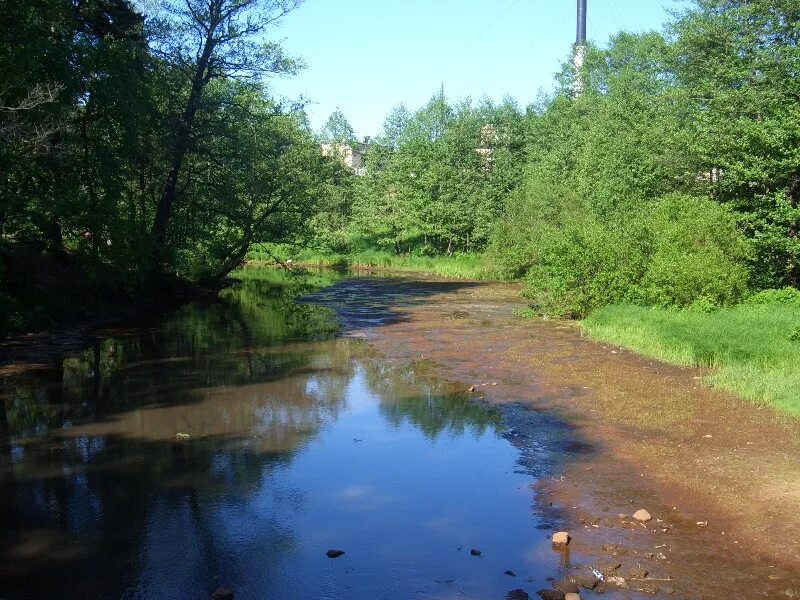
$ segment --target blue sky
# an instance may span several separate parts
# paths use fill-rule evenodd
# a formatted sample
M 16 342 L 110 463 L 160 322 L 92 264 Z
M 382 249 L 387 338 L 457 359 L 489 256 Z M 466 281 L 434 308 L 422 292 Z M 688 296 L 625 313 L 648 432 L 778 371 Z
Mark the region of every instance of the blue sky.
M 379 134 L 385 116 L 393 106 L 403 101 L 412 111 L 420 107 L 443 85 L 450 99 L 513 96 L 523 107 L 536 99 L 540 89 L 551 89 L 553 75 L 569 53 L 575 36 L 576 0 L 307 0 L 271 34 L 284 42 L 285 50 L 307 62 L 307 68 L 295 78 L 272 80 L 273 93 L 289 98 L 306 97 L 312 126 L 317 130 L 337 107 L 343 111 L 359 136 Z M 661 30 L 670 10 L 681 7 L 681 0 L 588 0 L 588 38 L 603 44 L 615 31 Z

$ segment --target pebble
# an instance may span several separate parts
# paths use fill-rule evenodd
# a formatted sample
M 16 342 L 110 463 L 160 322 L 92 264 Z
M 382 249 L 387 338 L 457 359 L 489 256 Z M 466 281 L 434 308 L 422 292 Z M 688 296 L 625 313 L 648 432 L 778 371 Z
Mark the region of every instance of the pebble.
M 345 552 L 341 550 L 335 549 L 331 549 L 326 552 L 326 554 L 329 558 L 334 559 L 339 557 L 345 554 Z
M 577 593 L 567 593 L 564 598 L 564 600 L 581 600 L 581 596 Z
M 648 522 L 653 518 L 648 511 L 644 509 L 640 509 L 633 514 L 633 518 L 640 522 Z
M 506 598 L 508 600 L 529 600 L 530 597 L 528 593 L 521 589 L 516 589 L 507 593 Z
M 234 600 L 234 592 L 223 587 L 219 587 L 213 592 L 209 596 L 211 600 Z
M 563 532 L 557 532 L 553 534 L 552 538 L 552 542 L 554 545 L 565 546 L 569 544 L 571 539 L 569 533 L 561 531 Z
M 627 554 L 627 550 L 623 547 L 617 544 L 606 544 L 602 546 L 603 550 L 607 552 L 613 556 L 619 556 Z
M 544 600 L 564 600 L 565 594 L 557 590 L 549 589 L 542 589 L 537 591 L 537 595 L 541 597 Z
M 615 585 L 620 588 L 629 588 L 627 581 L 623 577 L 617 576 L 606 577 L 606 581 L 611 584 Z
M 473 556 L 480 557 L 481 555 L 481 551 L 475 548 L 473 548 L 470 550 L 470 554 Z
M 575 582 L 568 579 L 562 579 L 552 584 L 555 589 L 564 593 L 577 593 L 579 590 L 578 586 Z

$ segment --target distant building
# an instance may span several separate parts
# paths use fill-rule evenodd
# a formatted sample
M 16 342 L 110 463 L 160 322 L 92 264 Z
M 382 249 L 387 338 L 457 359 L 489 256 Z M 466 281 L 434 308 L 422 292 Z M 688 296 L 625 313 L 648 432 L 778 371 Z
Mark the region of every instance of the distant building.
M 481 128 L 480 141 L 480 146 L 474 149 L 485 161 L 485 168 L 489 168 L 493 161 L 494 148 L 500 140 L 496 127 L 492 123 L 487 123 Z
M 336 157 L 341 161 L 343 165 L 351 170 L 357 175 L 362 175 L 364 172 L 364 155 L 370 142 L 370 137 L 365 137 L 363 143 L 357 143 L 353 145 L 345 143 L 327 143 L 321 144 L 321 148 L 323 156 L 330 157 Z

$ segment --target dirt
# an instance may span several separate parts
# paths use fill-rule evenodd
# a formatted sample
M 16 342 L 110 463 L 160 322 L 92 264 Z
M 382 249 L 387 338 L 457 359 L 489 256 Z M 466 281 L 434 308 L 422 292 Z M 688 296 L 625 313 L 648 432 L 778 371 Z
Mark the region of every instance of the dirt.
M 704 386 L 702 371 L 671 366 L 584 338 L 575 323 L 516 317 L 520 303 L 517 286 L 500 284 L 358 279 L 339 283 L 325 292 L 321 301 L 337 311 L 350 335 L 364 337 L 390 360 L 431 361 L 442 377 L 462 384 L 480 399 L 502 407 L 508 429 L 506 437 L 521 450 L 520 464 L 537 476 L 532 489 L 534 510 L 554 516 L 553 525 L 571 532 L 569 550 L 590 557 L 586 567 L 596 566 L 632 597 L 695 598 L 800 598 L 800 422 Z M 631 515 L 645 508 L 653 519 L 642 524 Z

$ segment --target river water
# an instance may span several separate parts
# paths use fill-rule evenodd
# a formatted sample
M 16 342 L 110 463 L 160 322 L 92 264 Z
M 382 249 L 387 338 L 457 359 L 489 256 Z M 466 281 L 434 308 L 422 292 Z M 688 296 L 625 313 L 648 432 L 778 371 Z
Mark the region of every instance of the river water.
M 47 366 L 19 368 L 0 378 L 0 508 L 0 598 L 47 598 L 204 599 L 218 586 L 233 590 L 236 599 L 355 598 L 504 598 L 508 591 L 521 587 L 533 595 L 564 559 L 549 547 L 549 530 L 532 507 L 531 474 L 518 466 L 519 452 L 504 437 L 501 413 L 471 400 L 465 386 L 438 380 L 428 364 L 397 364 L 375 354 L 363 340 L 340 336 L 333 312 L 306 297 L 328 282 L 322 278 L 290 279 L 268 272 L 253 273 L 212 301 L 195 302 L 158 319 L 103 332 L 83 350 L 49 356 Z M 333 548 L 345 553 L 334 560 L 325 554 Z

